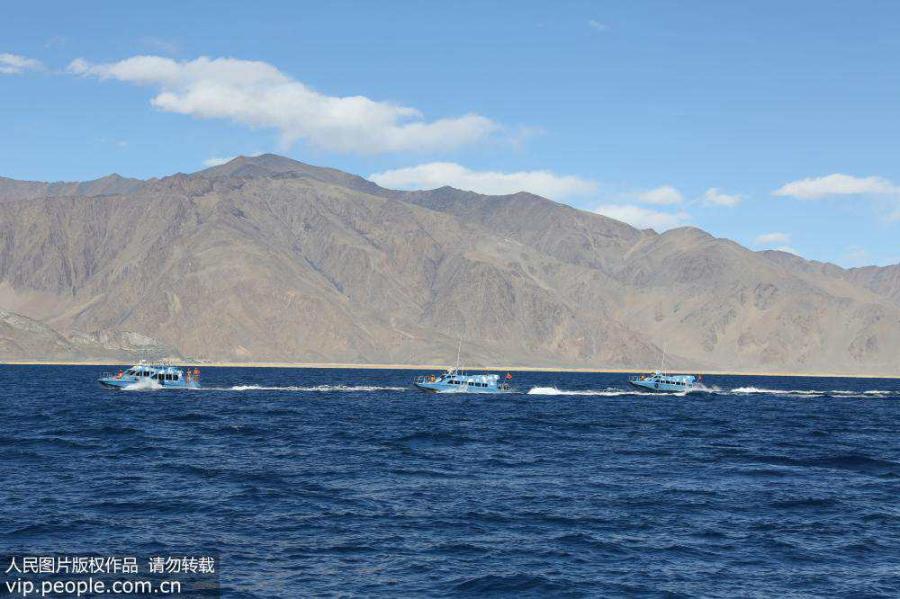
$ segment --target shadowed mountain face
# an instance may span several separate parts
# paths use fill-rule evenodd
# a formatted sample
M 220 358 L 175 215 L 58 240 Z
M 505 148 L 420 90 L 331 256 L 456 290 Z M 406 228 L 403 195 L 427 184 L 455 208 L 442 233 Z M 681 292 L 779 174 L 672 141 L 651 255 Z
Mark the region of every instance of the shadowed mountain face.
M 0 358 L 84 358 L 130 354 L 143 348 L 201 359 L 251 361 L 398 363 L 445 363 L 454 357 L 457 340 L 462 338 L 466 364 L 645 368 L 657 365 L 664 345 L 672 368 L 900 373 L 900 305 L 897 267 L 846 270 L 775 252 L 757 253 L 689 227 L 660 235 L 528 194 L 485 196 L 450 188 L 413 192 L 388 191 L 360 177 L 271 155 L 239 159 L 197 173 L 144 181 L 116 178 L 76 184 L 43 184 L 0 179 L 0 309 L 19 325 L 8 327 Z

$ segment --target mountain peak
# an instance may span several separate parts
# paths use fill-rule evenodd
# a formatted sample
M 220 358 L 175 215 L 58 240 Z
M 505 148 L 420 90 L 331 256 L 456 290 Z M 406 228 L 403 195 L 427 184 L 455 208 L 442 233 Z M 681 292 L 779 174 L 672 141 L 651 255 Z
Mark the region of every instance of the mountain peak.
M 397 194 L 382 188 L 376 184 L 361 177 L 336 169 L 311 165 L 280 155 L 268 153 L 254 156 L 239 156 L 223 164 L 211 167 L 194 173 L 189 176 L 210 179 L 225 177 L 255 178 L 280 177 L 308 178 L 321 182 L 345 187 L 370 194 L 391 197 Z
M 227 176 L 258 177 L 289 173 L 307 173 L 311 169 L 317 168 L 289 158 L 273 154 L 263 154 L 255 156 L 246 156 L 242 155 L 234 158 L 223 164 L 218 165 L 193 173 L 193 176 L 200 176 L 209 178 Z
M 711 240 L 716 239 L 711 234 L 697 227 L 691 226 L 681 226 L 666 231 L 662 233 L 662 237 L 674 239 L 693 240 Z

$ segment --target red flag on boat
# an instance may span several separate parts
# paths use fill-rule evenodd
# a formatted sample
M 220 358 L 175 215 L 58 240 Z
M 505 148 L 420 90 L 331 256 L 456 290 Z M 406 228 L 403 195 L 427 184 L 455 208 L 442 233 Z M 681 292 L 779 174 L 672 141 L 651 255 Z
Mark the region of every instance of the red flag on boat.
M 513 378 L 511 374 L 512 373 L 507 373 L 505 378 L 507 379 L 505 380 L 511 380 Z

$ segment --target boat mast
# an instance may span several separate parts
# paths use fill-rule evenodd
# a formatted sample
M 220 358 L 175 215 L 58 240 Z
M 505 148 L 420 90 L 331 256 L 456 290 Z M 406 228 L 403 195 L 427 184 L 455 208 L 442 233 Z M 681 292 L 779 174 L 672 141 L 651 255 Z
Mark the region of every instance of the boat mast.
M 458 344 L 458 352 L 455 371 L 458 375 L 459 371 L 460 364 L 461 348 L 461 339 L 460 337 Z

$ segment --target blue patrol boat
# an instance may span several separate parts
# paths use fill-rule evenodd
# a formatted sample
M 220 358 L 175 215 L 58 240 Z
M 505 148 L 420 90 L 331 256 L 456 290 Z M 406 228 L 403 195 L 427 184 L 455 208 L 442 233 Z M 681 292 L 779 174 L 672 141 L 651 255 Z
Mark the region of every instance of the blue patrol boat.
M 117 373 L 104 373 L 99 380 L 102 386 L 123 389 L 140 389 L 144 388 L 151 389 L 165 388 L 186 389 L 195 389 L 200 388 L 200 369 L 189 367 L 185 369 L 166 364 L 151 364 L 142 362 L 123 371 L 121 370 Z
M 492 394 L 513 392 L 511 386 L 506 382 L 512 378 L 512 374 L 507 374 L 504 382 L 500 382 L 500 376 L 496 374 L 468 374 L 451 367 L 445 372 L 438 375 L 429 375 L 417 377 L 414 382 L 415 386 L 426 391 L 442 393 L 479 393 Z
M 699 382 L 701 380 L 699 376 L 689 375 L 669 375 L 657 370 L 654 374 L 634 376 L 629 378 L 629 382 L 634 386 L 651 391 L 658 392 L 691 392 Z
M 498 374 L 469 374 L 460 370 L 461 341 L 458 350 L 456 368 L 449 368 L 443 373 L 436 375 L 419 376 L 414 381 L 415 386 L 425 391 L 441 393 L 481 393 L 486 394 L 509 393 L 513 391 L 508 381 L 512 379 L 512 375 L 507 373 L 502 383 Z

